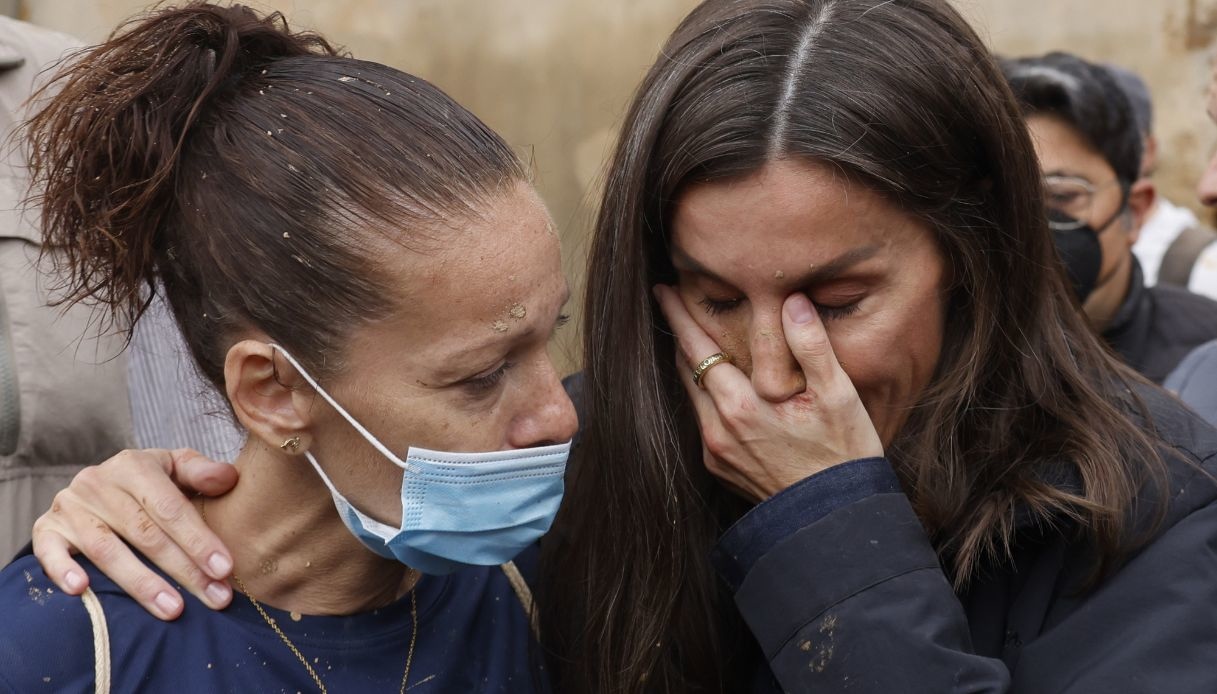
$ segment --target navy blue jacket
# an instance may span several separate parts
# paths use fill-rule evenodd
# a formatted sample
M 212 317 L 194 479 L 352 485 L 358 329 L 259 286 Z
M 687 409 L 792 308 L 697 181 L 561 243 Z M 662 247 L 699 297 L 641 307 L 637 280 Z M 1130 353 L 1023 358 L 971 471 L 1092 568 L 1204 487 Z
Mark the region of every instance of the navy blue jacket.
M 849 462 L 806 479 L 754 508 L 722 537 L 713 559 L 768 661 L 774 679 L 757 687 L 757 691 L 883 693 L 1124 693 L 1214 694 L 1217 688 L 1217 433 L 1162 390 L 1147 388 L 1141 393 L 1168 448 L 1164 453 L 1170 472 L 1169 505 L 1149 504 L 1140 509 L 1139 523 L 1148 523 L 1158 510 L 1165 512 L 1152 540 L 1136 551 L 1093 592 L 1079 592 L 1091 568 L 1087 544 L 1073 539 L 1068 524 L 1054 530 L 1026 522 L 1019 524 L 1011 562 L 985 568 L 961 594 L 954 590 L 887 461 L 879 458 Z

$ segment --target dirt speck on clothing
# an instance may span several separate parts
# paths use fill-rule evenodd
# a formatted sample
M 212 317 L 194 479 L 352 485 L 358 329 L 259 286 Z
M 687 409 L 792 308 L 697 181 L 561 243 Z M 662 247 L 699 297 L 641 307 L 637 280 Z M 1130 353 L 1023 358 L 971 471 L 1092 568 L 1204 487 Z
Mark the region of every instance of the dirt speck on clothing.
M 823 672 L 831 662 L 835 653 L 835 630 L 838 625 L 838 618 L 834 615 L 827 615 L 821 621 L 819 631 L 822 637 L 820 644 L 814 645 L 809 639 L 800 644 L 801 650 L 814 654 L 807 666 L 813 671 L 819 673 Z

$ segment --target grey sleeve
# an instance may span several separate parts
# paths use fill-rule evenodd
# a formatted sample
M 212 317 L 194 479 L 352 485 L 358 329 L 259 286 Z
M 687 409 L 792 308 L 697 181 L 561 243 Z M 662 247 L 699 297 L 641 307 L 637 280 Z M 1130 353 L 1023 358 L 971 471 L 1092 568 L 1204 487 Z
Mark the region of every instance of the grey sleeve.
M 1211 424 L 1217 425 L 1217 341 L 1204 344 L 1192 351 L 1168 376 L 1163 385 L 1175 394 L 1194 411 Z

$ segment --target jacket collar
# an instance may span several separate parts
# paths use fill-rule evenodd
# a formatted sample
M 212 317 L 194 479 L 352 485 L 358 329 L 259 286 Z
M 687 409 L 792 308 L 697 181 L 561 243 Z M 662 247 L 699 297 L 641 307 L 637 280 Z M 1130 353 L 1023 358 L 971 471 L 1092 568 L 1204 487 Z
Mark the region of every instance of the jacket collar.
M 1103 332 L 1102 337 L 1120 356 L 1126 363 L 1139 372 L 1142 370 L 1152 322 L 1152 303 L 1150 294 L 1145 286 L 1143 273 L 1135 256 L 1131 258 L 1132 265 L 1128 292 L 1124 301 L 1117 310 L 1111 322 Z

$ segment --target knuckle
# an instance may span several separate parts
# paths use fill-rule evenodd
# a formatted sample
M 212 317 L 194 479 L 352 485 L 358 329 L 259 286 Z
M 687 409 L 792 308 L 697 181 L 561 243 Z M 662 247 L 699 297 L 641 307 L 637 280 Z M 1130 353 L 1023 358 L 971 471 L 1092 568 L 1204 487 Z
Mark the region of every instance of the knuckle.
M 172 523 L 180 521 L 183 517 L 188 504 L 184 497 L 177 495 L 157 497 L 150 506 L 147 499 L 141 500 L 141 504 L 146 507 L 150 507 L 155 516 L 162 521 Z
M 722 456 L 726 453 L 728 444 L 725 436 L 716 431 L 705 431 L 702 435 L 702 440 L 705 447 L 710 454 L 716 458 Z
M 182 549 L 188 554 L 192 556 L 202 556 L 208 547 L 208 541 L 204 535 L 197 533 L 191 533 L 182 539 Z
M 146 571 L 134 579 L 131 586 L 133 595 L 140 596 L 142 599 L 150 601 L 155 598 L 161 587 L 160 579 Z
M 140 452 L 132 449 L 124 449 L 98 466 L 100 470 L 107 471 L 116 468 L 138 467 L 140 460 Z
M 34 555 L 44 564 L 59 557 L 61 548 L 56 546 L 55 538 L 62 538 L 58 533 L 42 525 L 41 520 L 35 523 L 31 535 L 33 550 Z
M 94 536 L 86 540 L 82 549 L 85 555 L 95 563 L 101 565 L 110 563 L 118 554 L 119 544 L 108 527 L 99 525 Z
M 101 477 L 100 466 L 86 466 L 77 473 L 70 484 L 69 489 L 74 488 L 80 488 L 84 490 L 96 489 L 101 483 Z
M 127 535 L 130 540 L 142 549 L 146 550 L 155 551 L 163 548 L 167 542 L 164 534 L 149 515 L 141 509 L 137 512 L 128 530 Z

